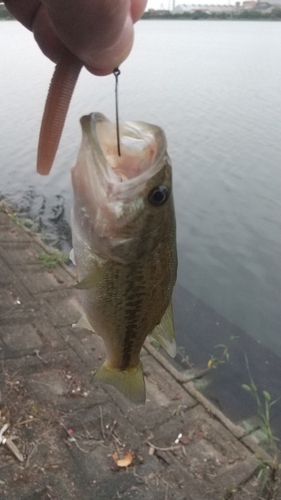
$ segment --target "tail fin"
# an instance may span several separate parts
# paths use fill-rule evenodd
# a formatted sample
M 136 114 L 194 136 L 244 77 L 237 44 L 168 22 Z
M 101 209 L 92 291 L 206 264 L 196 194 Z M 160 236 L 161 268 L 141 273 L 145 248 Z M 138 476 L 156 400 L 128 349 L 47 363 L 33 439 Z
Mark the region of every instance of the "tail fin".
M 98 371 L 94 374 L 94 381 L 98 381 L 112 385 L 117 389 L 129 400 L 133 403 L 137 405 L 144 405 L 146 397 L 145 390 L 145 384 L 143 374 L 142 364 L 140 360 L 139 364 L 136 367 L 123 370 L 114 369 L 109 367 L 106 361 L 105 362 Z

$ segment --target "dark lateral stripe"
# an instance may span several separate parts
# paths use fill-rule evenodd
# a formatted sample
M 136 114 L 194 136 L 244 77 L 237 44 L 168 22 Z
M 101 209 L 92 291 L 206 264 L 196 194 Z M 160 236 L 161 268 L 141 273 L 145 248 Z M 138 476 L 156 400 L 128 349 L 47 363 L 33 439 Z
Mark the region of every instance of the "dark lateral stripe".
M 139 331 L 140 321 L 140 312 L 143 300 L 142 296 L 145 291 L 145 286 L 143 274 L 141 273 L 139 268 L 136 267 L 130 270 L 130 274 L 127 279 L 125 295 L 126 306 L 125 321 L 125 334 L 122 349 L 122 357 L 121 370 L 128 368 L 130 366 L 132 353 L 136 338 L 141 332 Z

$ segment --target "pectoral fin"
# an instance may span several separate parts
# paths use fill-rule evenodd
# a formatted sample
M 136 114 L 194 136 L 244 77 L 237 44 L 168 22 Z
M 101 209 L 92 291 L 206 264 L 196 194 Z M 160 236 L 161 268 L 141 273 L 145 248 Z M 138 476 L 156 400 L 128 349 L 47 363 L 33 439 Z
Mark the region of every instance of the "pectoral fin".
M 104 275 L 105 271 L 105 267 L 99 267 L 97 266 L 94 271 L 83 279 L 76 285 L 75 284 L 74 288 L 79 289 L 89 289 L 94 288 L 95 285 L 101 281 Z
M 146 397 L 145 392 L 145 384 L 143 375 L 143 371 L 141 362 L 135 367 L 124 370 L 120 370 L 111 368 L 106 361 L 94 375 L 94 381 L 98 381 L 109 384 L 113 386 L 117 389 L 129 400 L 133 403 L 137 405 L 144 405 Z
M 76 264 L 74 252 L 73 247 L 70 251 L 69 256 L 69 258 L 76 267 Z
M 83 314 L 77 323 L 72 324 L 72 327 L 75 328 L 84 328 L 92 331 L 95 332 L 95 331 L 84 314 Z
M 151 335 L 166 351 L 171 357 L 175 357 L 177 351 L 175 337 L 173 316 L 172 303 L 170 303 L 166 311 L 161 320 L 160 324 L 155 327 L 151 334 Z

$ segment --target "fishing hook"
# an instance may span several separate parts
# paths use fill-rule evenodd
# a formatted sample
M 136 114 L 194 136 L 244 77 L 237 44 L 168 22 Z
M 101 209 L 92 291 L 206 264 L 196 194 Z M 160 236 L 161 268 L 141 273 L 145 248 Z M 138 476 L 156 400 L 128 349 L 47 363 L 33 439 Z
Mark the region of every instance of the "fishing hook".
M 116 124 L 117 144 L 117 148 L 119 158 L 121 156 L 120 141 L 119 121 L 118 99 L 118 78 L 121 72 L 120 71 L 118 67 L 113 70 L 113 73 L 115 77 L 115 100 L 116 120 Z

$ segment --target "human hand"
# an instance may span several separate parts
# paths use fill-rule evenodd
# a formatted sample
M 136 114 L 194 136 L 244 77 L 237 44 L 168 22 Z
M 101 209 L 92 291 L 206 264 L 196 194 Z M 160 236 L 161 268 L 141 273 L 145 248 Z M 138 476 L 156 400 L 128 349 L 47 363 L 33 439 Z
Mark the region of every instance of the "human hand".
M 133 42 L 133 25 L 141 16 L 148 0 L 25 0 L 21 2 L 17 0 L 5 0 L 6 7 L 23 25 L 32 31 L 37 42 L 43 53 L 57 64 L 50 87 L 43 116 L 39 140 L 37 162 L 37 171 L 43 175 L 48 175 L 52 167 L 63 129 L 67 112 L 79 73 L 83 65 L 92 73 L 98 75 L 108 75 L 125 60 L 131 50 Z
M 43 53 L 53 61 L 57 62 L 64 46 L 74 54 L 91 73 L 98 75 L 105 75 L 109 74 L 124 61 L 130 52 L 133 42 L 133 23 L 139 19 L 145 10 L 147 0 L 37 0 L 27 0 L 23 2 L 16 0 L 5 0 L 6 7 L 23 25 L 32 31 L 37 42 Z

